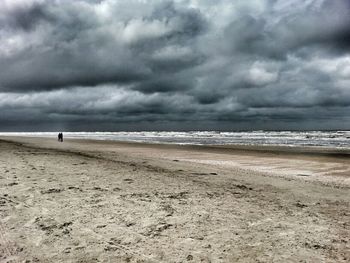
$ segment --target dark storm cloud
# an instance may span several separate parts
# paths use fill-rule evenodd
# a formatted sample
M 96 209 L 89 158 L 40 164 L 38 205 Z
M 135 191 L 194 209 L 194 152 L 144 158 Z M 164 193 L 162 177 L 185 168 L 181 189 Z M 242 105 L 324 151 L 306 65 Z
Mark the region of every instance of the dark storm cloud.
M 183 58 L 175 53 L 183 46 L 190 45 L 192 40 L 205 29 L 205 20 L 198 11 L 184 8 L 178 8 L 171 2 L 155 4 L 153 8 L 141 17 L 128 17 L 120 19 L 118 5 L 107 5 L 110 18 L 102 18 L 95 9 L 100 5 L 91 6 L 82 2 L 72 2 L 64 1 L 48 2 L 36 3 L 26 8 L 10 10 L 6 16 L 10 21 L 3 26 L 3 32 L 11 36 L 17 36 L 21 34 L 20 29 L 30 30 L 24 37 L 32 38 L 33 46 L 25 44 L 9 56 L 5 56 L 1 59 L 0 68 L 0 85 L 3 91 L 13 91 L 44 90 L 74 86 L 92 86 L 107 83 L 114 83 L 137 82 L 141 80 L 154 78 L 155 70 L 162 71 L 166 70 L 173 72 L 197 64 L 202 54 L 183 54 Z M 140 3 L 139 8 L 145 7 Z M 22 76 L 17 77 L 20 71 Z
M 346 1 L 335 1 L 327 0 L 325 1 L 306 1 L 311 3 L 302 10 L 296 8 L 298 1 L 285 1 L 286 5 L 292 10 L 283 10 L 283 12 L 290 11 L 282 16 L 280 14 L 281 10 L 271 8 L 264 14 L 259 16 L 249 13 L 244 13 L 235 18 L 225 29 L 225 34 L 231 44 L 232 52 L 236 51 L 274 59 L 285 59 L 288 54 L 298 52 L 298 50 L 317 46 L 320 48 L 330 47 L 343 52 L 349 51 L 350 29 L 350 4 Z
M 71 129 L 124 129 L 121 127 L 156 129 L 192 129 L 289 128 L 349 128 L 350 86 L 350 5 L 347 0 L 282 0 L 209 0 L 203 1 L 181 0 L 166 1 L 114 0 L 95 1 L 41 0 L 3 0 L 0 5 L 0 104 L 2 129 L 18 129 L 17 123 L 22 122 L 24 127 L 56 127 L 60 123 Z M 91 127 L 87 119 L 96 124 Z
M 33 29 L 41 20 L 45 20 L 48 18 L 45 13 L 45 11 L 40 4 L 33 4 L 32 6 L 28 7 L 20 7 L 16 9 L 10 10 L 6 15 L 6 17 L 4 17 L 0 20 L 2 25 L 17 30 L 21 30 L 28 31 Z

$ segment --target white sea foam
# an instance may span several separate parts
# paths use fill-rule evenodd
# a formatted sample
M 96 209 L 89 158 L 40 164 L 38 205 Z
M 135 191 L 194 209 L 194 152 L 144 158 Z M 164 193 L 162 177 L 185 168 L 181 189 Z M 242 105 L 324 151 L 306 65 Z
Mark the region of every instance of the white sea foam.
M 143 142 L 158 143 L 184 144 L 207 145 L 227 145 L 231 144 L 238 145 L 274 145 L 297 146 L 317 146 L 343 148 L 350 148 L 350 131 L 264 131 L 238 132 L 197 131 L 185 132 L 171 132 L 146 131 L 142 132 L 65 132 L 63 137 L 67 138 L 88 139 L 105 140 Z M 57 137 L 57 132 L 17 132 L 15 133 L 0 133 L 0 136 L 17 136 L 40 137 Z

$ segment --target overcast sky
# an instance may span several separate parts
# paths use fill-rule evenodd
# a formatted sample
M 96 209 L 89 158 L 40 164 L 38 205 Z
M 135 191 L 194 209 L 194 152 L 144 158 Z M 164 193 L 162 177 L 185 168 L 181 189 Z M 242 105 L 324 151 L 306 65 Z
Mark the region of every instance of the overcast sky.
M 43 131 L 148 130 L 191 130 L 324 129 L 350 129 L 350 0 L 175 0 L 171 1 L 149 0 L 0 0 L 0 131 Z

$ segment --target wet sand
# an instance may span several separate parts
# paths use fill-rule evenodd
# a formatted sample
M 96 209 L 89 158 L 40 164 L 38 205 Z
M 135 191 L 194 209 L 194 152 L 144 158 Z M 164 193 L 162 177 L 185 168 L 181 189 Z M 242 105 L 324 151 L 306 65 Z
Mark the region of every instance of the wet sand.
M 36 138 L 2 137 L 0 141 L 0 262 L 350 262 L 350 156 L 348 151 L 311 148 L 261 147 L 210 147 L 122 143 L 106 141 L 70 140 L 60 143 L 54 139 Z

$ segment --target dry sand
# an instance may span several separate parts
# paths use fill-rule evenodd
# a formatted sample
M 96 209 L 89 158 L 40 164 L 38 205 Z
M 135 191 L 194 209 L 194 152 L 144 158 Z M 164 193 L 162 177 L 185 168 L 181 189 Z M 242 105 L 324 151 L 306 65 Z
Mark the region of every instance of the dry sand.
M 0 262 L 350 262 L 350 171 L 349 152 L 313 149 L 262 147 L 206 147 L 121 143 L 101 141 L 70 140 L 60 143 L 52 139 L 3 137 L 0 141 Z

